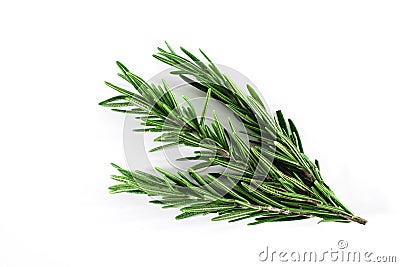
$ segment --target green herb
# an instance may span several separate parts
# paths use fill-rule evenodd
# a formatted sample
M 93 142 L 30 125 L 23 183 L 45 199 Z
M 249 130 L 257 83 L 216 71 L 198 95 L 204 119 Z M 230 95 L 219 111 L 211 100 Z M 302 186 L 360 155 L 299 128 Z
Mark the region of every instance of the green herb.
M 260 97 L 250 85 L 246 85 L 248 94 L 242 92 L 228 76 L 222 73 L 203 51 L 199 50 L 206 61 L 200 60 L 187 50 L 181 47 L 181 54 L 176 53 L 167 43 L 167 49 L 158 48 L 158 53 L 152 56 L 176 69 L 170 75 L 178 75 L 185 82 L 206 93 L 203 109 L 197 113 L 189 99 L 185 98 L 186 106 L 178 105 L 175 97 L 164 80 L 160 85 L 149 84 L 143 79 L 132 73 L 121 63 L 117 62 L 120 71 L 119 76 L 131 84 L 135 90 L 133 92 L 107 82 L 105 83 L 120 94 L 101 102 L 100 106 L 109 107 L 116 111 L 137 115 L 145 127 L 136 131 L 155 132 L 161 134 L 153 141 L 163 143 L 151 151 L 173 146 L 182 145 L 198 148 L 193 157 L 180 158 L 176 160 L 197 161 L 185 173 L 179 172 L 175 174 L 157 167 L 158 176 L 138 170 L 130 171 L 113 164 L 120 174 L 110 176 L 120 183 L 110 187 L 111 194 L 123 192 L 145 194 L 160 198 L 149 202 L 161 205 L 166 208 L 173 207 L 180 207 L 182 213 L 175 218 L 181 219 L 203 214 L 215 213 L 214 221 L 227 220 L 231 222 L 251 218 L 255 219 L 250 225 L 267 222 L 297 220 L 315 217 L 321 218 L 320 222 L 354 222 L 365 224 L 366 220 L 355 215 L 345 206 L 338 199 L 321 177 L 318 161 L 312 162 L 304 153 L 300 136 L 292 120 L 286 120 L 282 112 L 278 110 L 274 116 L 270 115 Z M 231 123 L 229 129 L 224 128 L 215 111 L 211 123 L 206 123 L 205 116 L 211 98 L 218 100 L 231 110 L 244 124 L 246 131 L 238 133 Z M 219 166 L 229 170 L 201 175 L 197 170 L 205 166 Z M 244 134 L 252 141 L 248 144 L 239 135 Z

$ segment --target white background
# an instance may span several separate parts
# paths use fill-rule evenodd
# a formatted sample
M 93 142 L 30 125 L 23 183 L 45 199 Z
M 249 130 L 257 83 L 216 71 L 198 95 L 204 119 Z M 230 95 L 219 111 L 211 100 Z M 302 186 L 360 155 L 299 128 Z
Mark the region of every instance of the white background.
M 349 249 L 374 252 L 378 255 L 396 255 L 398 248 L 399 141 L 400 37 L 400 3 L 395 1 L 142 1 L 3 1 L 0 5 L 1 159 L 0 214 L 0 267 L 29 266 L 261 266 L 271 263 L 258 261 L 258 255 L 266 246 L 278 250 L 331 250 L 341 238 L 349 242 Z M 369 220 L 368 225 L 329 223 L 316 225 L 317 220 L 264 224 L 250 228 L 243 223 L 210 222 L 211 216 L 175 221 L 178 210 L 166 210 L 148 203 L 145 196 L 108 194 L 107 187 L 114 182 L 108 178 L 114 171 L 108 163 L 114 162 L 124 165 L 122 141 L 123 116 L 98 106 L 98 102 L 114 94 L 102 81 L 117 81 L 115 61 L 120 60 L 147 79 L 165 67 L 150 56 L 166 39 L 174 46 L 182 45 L 191 50 L 202 48 L 217 62 L 235 68 L 249 77 L 259 88 L 273 110 L 281 109 L 297 123 L 307 154 L 320 160 L 323 174 L 340 199 L 359 215 Z M 137 155 L 142 158 L 144 154 L 138 147 Z

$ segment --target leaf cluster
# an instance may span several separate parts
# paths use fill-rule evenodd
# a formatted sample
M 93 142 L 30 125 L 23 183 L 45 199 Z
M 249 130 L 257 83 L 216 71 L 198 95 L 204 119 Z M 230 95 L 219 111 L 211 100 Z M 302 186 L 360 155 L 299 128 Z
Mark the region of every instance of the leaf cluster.
M 318 161 L 312 161 L 305 155 L 299 133 L 292 119 L 286 120 L 281 111 L 271 115 L 260 97 L 251 85 L 246 85 L 247 93 L 239 89 L 228 75 L 222 73 L 204 52 L 199 50 L 206 61 L 202 61 L 186 49 L 181 47 L 181 54 L 176 53 L 168 43 L 166 49 L 158 48 L 158 53 L 152 56 L 174 68 L 171 75 L 178 75 L 182 80 L 205 93 L 205 101 L 201 112 L 197 112 L 190 100 L 184 96 L 185 105 L 179 105 L 174 94 L 165 81 L 158 85 L 144 81 L 141 77 L 131 72 L 122 63 L 116 62 L 120 70 L 119 76 L 133 86 L 133 92 L 107 82 L 105 83 L 120 94 L 99 103 L 105 107 L 109 107 L 116 111 L 134 115 L 144 127 L 135 131 L 156 132 L 160 135 L 153 141 L 163 143 L 150 151 L 155 151 L 173 146 L 182 145 L 196 148 L 194 156 L 177 159 L 194 163 L 185 173 L 179 172 L 175 174 L 157 167 L 158 176 L 138 170 L 129 171 L 113 164 L 120 174 L 111 176 L 120 184 L 109 187 L 112 193 L 124 192 L 146 194 L 159 199 L 150 201 L 166 208 L 180 207 L 182 212 L 176 219 L 181 219 L 201 214 L 218 214 L 212 220 L 217 221 L 222 220 L 235 221 L 251 218 L 255 220 L 249 224 L 257 224 L 272 221 L 298 220 L 313 217 L 319 217 L 321 222 L 331 221 L 367 223 L 364 219 L 354 215 L 347 207 L 342 204 L 321 177 Z M 225 128 L 214 110 L 210 123 L 206 123 L 206 113 L 210 98 L 218 100 L 231 110 L 233 115 L 241 120 L 247 130 L 239 133 L 229 120 L 230 128 Z M 212 172 L 202 175 L 197 170 L 207 166 L 220 166 L 226 170 L 219 172 Z M 245 134 L 251 142 L 245 142 L 240 134 Z

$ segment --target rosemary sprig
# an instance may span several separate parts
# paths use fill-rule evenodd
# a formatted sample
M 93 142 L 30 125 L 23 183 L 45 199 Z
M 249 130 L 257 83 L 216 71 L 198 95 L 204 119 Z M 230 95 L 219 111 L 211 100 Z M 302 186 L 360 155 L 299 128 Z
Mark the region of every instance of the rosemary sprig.
M 200 113 L 196 111 L 190 100 L 184 97 L 187 106 L 178 105 L 175 96 L 164 80 L 161 85 L 150 84 L 138 76 L 132 73 L 121 63 L 116 62 L 121 71 L 118 75 L 131 84 L 136 92 L 124 89 L 107 82 L 105 83 L 120 94 L 99 103 L 105 107 L 110 107 L 115 111 L 138 115 L 144 128 L 136 131 L 156 132 L 161 134 L 153 141 L 163 144 L 152 149 L 154 151 L 177 145 L 196 147 L 195 156 L 176 160 L 202 161 L 188 169 L 186 174 L 179 172 L 175 174 L 156 167 L 159 177 L 142 171 L 129 171 L 113 164 L 120 174 L 111 177 L 120 183 L 110 187 L 111 193 L 129 192 L 134 193 L 142 193 L 160 198 L 149 202 L 160 204 L 164 207 L 181 207 L 182 213 L 175 218 L 181 219 L 200 214 L 216 213 L 215 221 L 223 220 L 236 221 L 249 218 L 256 219 L 250 225 L 273 221 L 283 221 L 304 219 L 312 217 L 321 218 L 320 222 L 348 222 L 352 221 L 365 224 L 366 220 L 354 215 L 347 207 L 342 204 L 321 177 L 318 161 L 313 162 L 305 155 L 299 134 L 293 121 L 285 119 L 281 111 L 277 111 L 274 116 L 270 115 L 258 94 L 251 86 L 247 84 L 248 95 L 241 91 L 227 75 L 222 73 L 204 52 L 200 50 L 207 62 L 202 61 L 181 46 L 182 55 L 178 54 L 167 43 L 167 51 L 159 47 L 155 58 L 175 68 L 170 74 L 180 76 L 185 82 L 206 93 L 203 109 Z M 210 98 L 218 100 L 231 110 L 242 121 L 247 131 L 238 133 L 231 122 L 229 128 L 224 128 L 218 116 L 214 111 L 211 123 L 206 124 L 206 112 Z M 229 171 L 199 174 L 197 170 L 205 166 L 222 166 Z M 248 145 L 240 135 L 245 133 L 251 141 Z

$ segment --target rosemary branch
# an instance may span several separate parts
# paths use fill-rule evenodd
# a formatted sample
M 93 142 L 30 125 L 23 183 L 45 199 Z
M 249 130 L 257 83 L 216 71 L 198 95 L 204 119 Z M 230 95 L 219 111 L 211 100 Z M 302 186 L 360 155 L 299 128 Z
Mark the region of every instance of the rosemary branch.
M 177 220 L 200 214 L 215 213 L 219 215 L 212 220 L 224 220 L 235 221 L 251 218 L 256 218 L 252 225 L 272 221 L 283 221 L 304 219 L 312 217 L 322 218 L 320 222 L 332 221 L 339 222 L 354 222 L 365 224 L 366 220 L 354 215 L 346 206 L 342 204 L 322 178 L 317 159 L 314 163 L 305 155 L 299 133 L 293 121 L 285 119 L 281 111 L 277 111 L 274 116 L 270 115 L 260 97 L 250 85 L 246 86 L 248 95 L 238 88 L 228 75 L 222 73 L 204 52 L 200 50 L 207 62 L 202 61 L 182 47 L 183 56 L 175 52 L 167 42 L 167 50 L 159 48 L 155 58 L 175 68 L 170 75 L 178 75 L 185 82 L 193 86 L 193 90 L 203 91 L 206 95 L 203 108 L 200 115 L 195 109 L 190 100 L 185 97 L 186 106 L 178 105 L 175 96 L 164 80 L 161 85 L 149 84 L 119 62 L 117 64 L 122 73 L 117 74 L 132 85 L 136 92 L 130 91 L 107 82 L 105 84 L 121 94 L 99 103 L 103 106 L 110 107 L 115 111 L 138 115 L 145 128 L 137 131 L 161 133 L 154 141 L 164 143 L 150 151 L 155 151 L 177 145 L 196 147 L 195 156 L 176 160 L 201 161 L 188 169 L 186 174 L 178 171 L 176 175 L 156 167 L 161 177 L 140 171 L 129 171 L 113 164 L 120 174 L 111 177 L 121 183 L 110 187 L 112 193 L 128 192 L 160 197 L 160 199 L 149 201 L 168 207 L 181 207 L 182 214 L 178 215 Z M 233 115 L 241 120 L 246 129 L 243 133 L 252 141 L 246 144 L 229 120 L 230 128 L 224 128 L 215 111 L 210 123 L 205 123 L 205 116 L 210 98 L 218 100 L 231 110 Z M 196 171 L 205 166 L 220 166 L 230 171 L 210 173 L 202 176 Z

